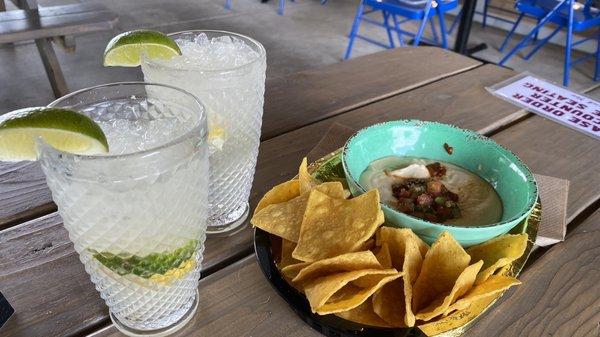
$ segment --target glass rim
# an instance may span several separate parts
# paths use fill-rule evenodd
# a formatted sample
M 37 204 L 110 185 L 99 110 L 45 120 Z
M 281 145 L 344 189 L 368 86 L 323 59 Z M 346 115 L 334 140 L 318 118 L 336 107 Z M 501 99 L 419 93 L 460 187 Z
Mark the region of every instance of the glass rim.
M 266 50 L 262 44 L 256 40 L 248 36 L 233 32 L 222 30 L 201 29 L 193 30 L 187 30 L 169 33 L 166 36 L 172 37 L 176 35 L 190 33 L 220 33 L 224 35 L 230 35 L 250 41 L 258 51 L 258 56 L 254 58 L 249 62 L 242 65 L 222 68 L 218 69 L 207 69 L 192 65 L 187 68 L 180 68 L 151 59 L 143 51 L 142 56 L 142 62 L 149 65 L 163 68 L 175 71 L 186 71 L 193 70 L 205 73 L 212 73 L 219 74 L 234 72 L 251 66 L 263 59 L 266 54 Z
M 196 96 L 185 90 L 174 86 L 158 83 L 138 81 L 127 81 L 123 82 L 116 82 L 98 85 L 77 90 L 73 92 L 56 99 L 47 105 L 47 107 L 57 107 L 57 104 L 65 100 L 86 92 L 91 92 L 99 88 L 137 86 L 148 86 L 162 87 L 178 91 L 183 94 L 188 96 L 195 101 L 202 110 L 196 122 L 190 129 L 167 142 L 142 150 L 121 154 L 89 155 L 76 154 L 57 149 L 44 141 L 40 137 L 38 140 L 38 146 L 61 155 L 64 157 L 81 160 L 108 160 L 121 159 L 152 154 L 179 144 L 189 139 L 200 130 L 202 129 L 202 124 L 207 118 L 205 107 Z M 206 132 L 202 135 L 202 141 L 206 142 L 208 131 L 206 124 L 205 125 Z

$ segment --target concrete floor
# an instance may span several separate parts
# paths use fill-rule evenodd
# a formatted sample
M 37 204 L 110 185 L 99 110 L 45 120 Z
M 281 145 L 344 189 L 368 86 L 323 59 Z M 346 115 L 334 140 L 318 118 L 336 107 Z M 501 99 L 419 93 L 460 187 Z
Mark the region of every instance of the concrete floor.
M 77 37 L 77 52 L 68 54 L 56 49 L 70 89 L 74 90 L 94 85 L 111 82 L 142 79 L 138 68 L 105 68 L 101 66 L 103 50 L 111 37 L 121 32 L 142 27 L 168 32 L 196 29 L 218 29 L 234 31 L 254 37 L 265 45 L 268 53 L 268 77 L 275 77 L 305 69 L 340 62 L 347 44 L 347 36 L 358 0 L 331 0 L 324 7 L 315 0 L 298 0 L 294 3 L 288 2 L 284 17 L 276 14 L 276 2 L 272 0 L 267 4 L 260 4 L 258 0 L 234 0 L 232 11 L 223 8 L 224 0 L 80 0 L 80 2 L 99 1 L 120 14 L 120 20 L 115 30 Z M 0 114 L 22 107 L 45 105 L 54 98 L 35 47 L 32 43 L 17 44 L 0 46 Z M 520 71 L 528 71 L 558 82 L 562 81 L 563 48 L 549 45 L 528 63 L 516 56 L 506 65 Z M 476 23 L 470 36 L 472 42 L 486 42 L 491 47 L 475 56 L 497 63 L 501 56 L 497 49 L 506 33 L 493 28 L 483 29 Z M 593 62 L 587 62 L 577 66 L 572 72 L 572 88 L 578 90 L 588 89 L 596 84 L 590 79 L 593 72 Z M 361 28 L 361 33 L 386 42 L 386 35 L 383 29 L 365 23 Z M 380 47 L 357 40 L 352 57 L 380 51 Z M 74 0 L 41 0 L 40 5 L 74 4 Z

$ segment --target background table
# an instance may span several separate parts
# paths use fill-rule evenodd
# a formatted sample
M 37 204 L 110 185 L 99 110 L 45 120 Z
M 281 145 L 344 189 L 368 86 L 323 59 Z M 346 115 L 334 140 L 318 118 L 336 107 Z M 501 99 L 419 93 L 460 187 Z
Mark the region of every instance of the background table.
M 569 228 L 566 242 L 547 248 L 536 249 L 521 277 L 524 284 L 509 292 L 466 336 L 598 336 L 600 319 L 600 187 L 600 143 L 590 137 L 526 112 L 487 93 L 485 87 L 513 76 L 513 71 L 476 61 L 438 48 L 422 47 L 389 50 L 318 69 L 310 70 L 267 81 L 264 118 L 259 158 L 250 201 L 252 209 L 264 193 L 274 185 L 294 176 L 299 163 L 332 124 L 338 122 L 356 128 L 387 120 L 414 118 L 450 123 L 488 135 L 517 153 L 535 173 L 566 178 L 571 180 L 568 209 Z M 0 165 L 0 288 L 18 312 L 0 332 L 0 336 L 118 336 L 116 329 L 110 325 L 107 309 L 81 265 L 53 204 L 42 174 L 36 163 L 17 163 Z M 318 336 L 316 332 L 304 324 L 272 289 L 259 270 L 253 254 L 251 229 L 249 225 L 230 237 L 208 238 L 200 287 L 200 304 L 196 316 L 178 335 L 186 336 Z

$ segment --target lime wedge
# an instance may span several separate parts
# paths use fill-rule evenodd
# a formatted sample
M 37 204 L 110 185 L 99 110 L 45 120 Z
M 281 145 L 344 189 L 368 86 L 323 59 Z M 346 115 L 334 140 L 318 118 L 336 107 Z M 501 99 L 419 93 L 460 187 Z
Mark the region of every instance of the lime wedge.
M 104 53 L 104 66 L 112 66 L 135 67 L 140 65 L 142 53 L 146 53 L 147 56 L 154 59 L 169 59 L 182 53 L 179 47 L 171 38 L 160 32 L 148 30 L 135 30 L 116 35 L 108 44 Z
M 46 143 L 59 150 L 79 154 L 96 154 L 108 152 L 108 145 L 106 137 L 100 127 L 90 118 L 75 111 L 66 109 L 37 107 L 18 110 L 0 116 L 0 161 L 37 160 L 36 138 L 41 137 Z

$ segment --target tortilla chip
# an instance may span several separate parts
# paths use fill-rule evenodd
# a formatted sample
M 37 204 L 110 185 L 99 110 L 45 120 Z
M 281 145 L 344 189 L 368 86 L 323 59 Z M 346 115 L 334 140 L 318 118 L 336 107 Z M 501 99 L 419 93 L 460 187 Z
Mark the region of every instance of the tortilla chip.
M 372 301 L 373 305 L 373 309 L 379 317 L 391 327 L 406 327 L 406 309 L 410 307 L 410 303 L 407 303 L 405 299 L 405 284 L 404 279 L 397 279 L 384 285 L 383 287 L 373 294 Z M 414 315 L 412 319 L 414 322 Z
M 281 269 L 289 265 L 296 264 L 302 262 L 297 260 L 292 257 L 292 253 L 296 246 L 294 242 L 286 240 L 287 239 L 282 239 L 281 250 L 281 257 L 280 261 L 278 265 L 279 269 Z
M 416 318 L 424 321 L 428 321 L 444 313 L 455 301 L 466 293 L 472 288 L 478 273 L 484 263 L 481 260 L 465 268 L 456 281 L 449 294 L 444 297 L 441 297 L 433 301 L 429 306 L 417 313 Z
M 269 205 L 254 214 L 251 220 L 252 225 L 291 242 L 297 242 L 303 215 L 306 209 L 307 195 L 301 195 L 288 201 L 276 204 Z
M 312 190 L 318 183 L 312 176 L 308 171 L 307 157 L 304 157 L 299 168 L 298 178 L 299 178 L 300 193 L 303 194 L 308 192 Z
M 374 254 L 370 251 L 360 251 L 362 252 L 347 253 L 330 258 L 317 261 L 302 270 L 293 280 L 294 283 L 299 284 L 305 283 L 321 277 L 342 272 L 355 271 L 365 269 L 384 269 L 378 261 Z
M 390 252 L 387 243 L 383 243 L 383 244 L 375 255 L 380 264 L 385 268 L 392 268 L 392 264 Z
M 281 269 L 281 272 L 283 275 L 288 281 L 288 283 L 291 283 L 291 280 L 295 278 L 301 270 L 305 268 L 311 264 L 311 263 L 304 262 L 300 262 L 295 264 L 289 265 Z
M 491 275 L 486 281 L 472 288 L 464 297 L 460 299 L 445 310 L 444 315 L 447 315 L 453 311 L 466 309 L 474 302 L 490 297 L 498 297 L 506 290 L 515 285 L 521 284 L 520 281 L 512 277 L 497 275 Z
M 339 255 L 344 253 L 356 251 L 366 241 L 371 237 L 376 230 L 384 221 L 384 216 L 379 204 L 379 193 L 376 188 L 355 198 L 347 200 L 333 198 L 315 189 L 310 193 L 300 230 L 297 246 L 292 255 L 296 259 L 307 262 L 311 262 Z
M 471 258 L 460 245 L 448 232 L 443 232 L 433 244 L 425 256 L 419 275 L 414 285 L 414 289 L 412 303 L 412 308 L 413 312 L 419 312 L 437 299 L 444 296 L 450 292 L 459 276 L 469 264 Z
M 376 314 L 373 309 L 372 303 L 373 302 L 367 299 L 362 304 L 355 308 L 350 310 L 337 313 L 335 315 L 341 318 L 354 322 L 366 325 L 378 327 L 383 327 L 387 328 L 391 327 Z
M 346 311 L 355 308 L 361 304 L 383 285 L 403 275 L 394 269 L 381 270 L 379 269 L 366 269 L 364 270 L 345 272 L 326 276 L 315 280 L 307 284 L 304 290 L 312 311 L 322 315 Z
M 375 240 L 372 238 L 364 242 L 355 250 L 356 252 L 363 251 L 371 250 L 374 248 L 375 244 Z
M 280 184 L 275 186 L 265 194 L 256 207 L 254 213 L 255 214 L 267 206 L 272 204 L 276 204 L 288 201 L 300 195 L 300 187 L 298 179 L 294 179 Z
M 513 235 L 509 234 L 500 236 L 478 245 L 469 248 L 467 251 L 473 261 L 483 260 L 484 262 L 482 269 L 477 278 L 475 284 L 481 284 L 499 269 L 509 264 L 523 255 L 527 245 L 528 235 L 524 233 L 522 234 Z
M 405 307 L 401 313 L 395 313 L 383 307 L 385 304 L 374 304 L 375 312 L 379 314 L 387 323 L 393 326 L 414 326 L 415 322 L 415 316 L 411 305 L 413 297 L 413 286 L 420 272 L 423 261 L 423 256 L 429 248 L 424 242 L 409 229 L 405 229 L 390 227 L 381 227 L 377 234 L 377 242 L 383 246 L 387 245 L 389 249 L 391 259 L 392 267 L 402 271 L 404 274 L 402 281 L 403 285 L 403 295 Z M 400 294 L 392 294 L 392 286 L 382 289 L 382 293 L 377 296 L 385 297 L 398 298 Z
M 271 204 L 256 212 L 251 220 L 252 225 L 291 242 L 297 242 L 304 214 L 306 210 L 307 204 L 310 194 L 306 193 L 287 201 L 275 204 Z M 333 198 L 342 198 L 344 195 L 343 185 L 339 182 L 326 182 L 314 188 Z

